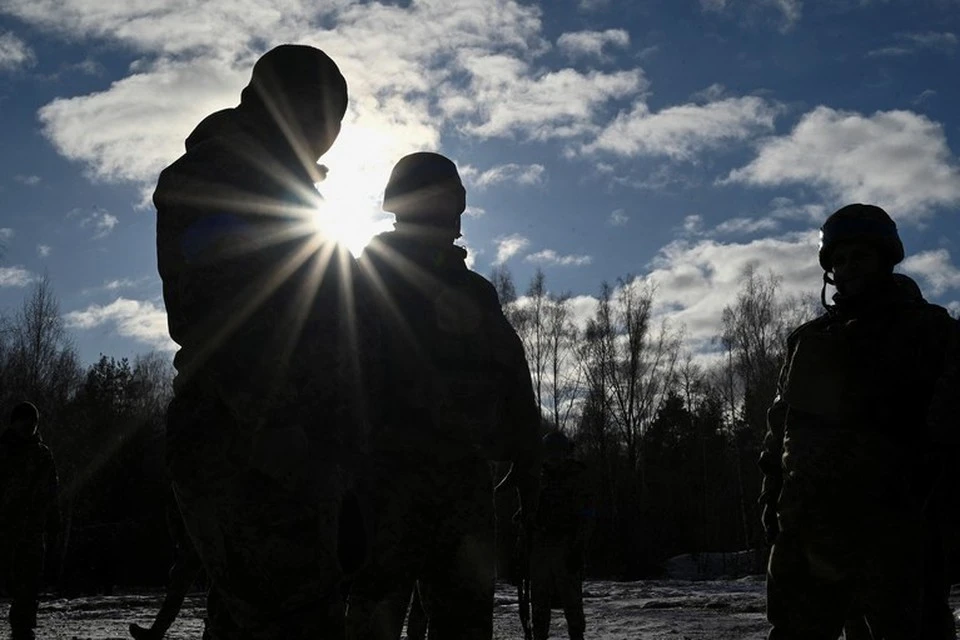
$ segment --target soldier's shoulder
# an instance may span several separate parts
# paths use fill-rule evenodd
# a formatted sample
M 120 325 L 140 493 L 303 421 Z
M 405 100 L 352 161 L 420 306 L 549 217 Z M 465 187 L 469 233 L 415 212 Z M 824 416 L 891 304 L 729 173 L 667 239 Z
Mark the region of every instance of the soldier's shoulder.
M 818 316 L 799 325 L 788 334 L 787 340 L 788 344 L 792 344 L 804 334 L 813 331 L 818 331 L 835 320 L 835 317 L 829 312 L 825 312 Z
M 467 282 L 476 296 L 484 302 L 491 305 L 500 306 L 500 301 L 495 287 L 488 279 L 472 270 L 467 270 Z

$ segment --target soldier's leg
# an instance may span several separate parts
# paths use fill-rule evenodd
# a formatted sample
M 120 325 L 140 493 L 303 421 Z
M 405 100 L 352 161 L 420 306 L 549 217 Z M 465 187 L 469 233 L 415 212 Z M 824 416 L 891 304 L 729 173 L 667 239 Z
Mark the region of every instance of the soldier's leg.
M 430 544 L 432 524 L 419 506 L 423 493 L 429 491 L 407 470 L 386 465 L 379 469 L 379 479 L 375 484 L 373 542 L 368 563 L 357 575 L 350 588 L 346 620 L 346 636 L 352 640 L 394 640 L 400 637 L 412 586 L 421 569 L 425 547 Z
M 343 632 L 343 601 L 339 586 L 339 568 L 336 556 L 336 517 L 339 509 L 336 487 L 331 487 L 330 497 L 324 502 L 300 500 L 259 474 L 245 474 L 235 479 L 234 486 L 219 486 L 225 492 L 211 495 L 177 487 L 186 526 L 208 573 L 217 606 L 208 606 L 207 633 L 214 640 L 239 637 L 236 630 L 243 629 L 243 638 L 336 638 Z
M 534 640 L 546 640 L 549 636 L 552 603 L 556 594 L 558 565 L 562 562 L 560 545 L 536 535 L 531 549 L 530 558 L 530 592 L 532 627 Z
M 583 640 L 586 627 L 586 622 L 584 613 L 582 591 L 582 573 L 578 570 L 570 570 L 570 566 L 565 566 L 559 584 L 559 592 L 562 603 L 570 640 Z
M 172 401 L 167 414 L 168 465 L 185 527 L 211 581 L 205 634 L 210 640 L 276 638 L 338 638 L 343 632 L 343 599 L 339 589 L 340 572 L 336 554 L 337 521 L 342 491 L 340 471 L 311 451 L 287 464 L 261 465 L 257 471 L 252 463 L 257 457 L 295 455 L 294 447 L 255 447 L 244 429 L 214 397 L 180 394 Z M 290 434 L 295 428 L 285 424 L 260 430 L 270 436 Z
M 460 469 L 459 477 L 450 475 L 452 496 L 434 539 L 434 549 L 424 567 L 421 595 L 429 621 L 431 640 L 488 640 L 492 637 L 495 582 L 495 556 L 493 490 L 488 467 L 485 462 L 479 461 L 473 469 Z
M 852 600 L 852 584 L 849 580 L 837 578 L 836 573 L 823 571 L 821 566 L 827 559 L 817 557 L 810 545 L 788 532 L 781 532 L 771 551 L 767 575 L 767 618 L 772 626 L 768 635 L 768 640 L 836 640 L 842 632 L 846 616 Z
M 878 531 L 870 546 L 871 558 L 861 582 L 860 595 L 866 609 L 867 618 L 876 635 L 886 640 L 907 640 L 921 638 L 923 587 L 923 551 L 919 527 L 910 527 L 909 518 L 905 517 L 901 522 L 891 523 L 885 531 Z
M 13 637 L 32 637 L 32 630 L 37 627 L 37 616 L 39 604 L 39 595 L 43 572 L 44 545 L 41 539 L 23 541 L 17 545 L 11 563 L 8 586 L 9 594 L 12 600 L 9 612 L 9 619 Z

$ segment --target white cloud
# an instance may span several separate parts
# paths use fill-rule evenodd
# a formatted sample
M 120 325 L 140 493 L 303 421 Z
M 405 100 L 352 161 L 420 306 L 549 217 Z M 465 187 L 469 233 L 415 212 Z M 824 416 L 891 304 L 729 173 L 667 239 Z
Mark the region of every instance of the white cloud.
M 34 175 L 15 175 L 14 180 L 28 186 L 34 186 L 38 185 L 41 181 L 41 177 Z
M 683 222 L 683 231 L 688 234 L 697 235 L 701 234 L 703 231 L 703 224 L 702 215 L 697 214 L 686 215 Z
M 86 213 L 79 209 L 74 209 L 67 213 L 67 218 L 79 218 L 80 227 L 92 229 L 94 233 L 93 238 L 98 239 L 105 237 L 110 234 L 119 221 L 117 217 L 102 209 L 96 208 L 88 213 Z
M 5 241 L 11 239 L 15 234 L 14 230 L 11 228 L 0 228 L 0 241 Z
M 308 0 L 279 0 L 267 6 L 255 0 L 177 0 L 148 8 L 134 3 L 113 3 L 101 0 L 9 0 L 4 10 L 33 25 L 77 37 L 94 37 L 122 43 L 143 55 L 131 68 L 131 74 L 98 93 L 55 100 L 40 111 L 43 131 L 61 154 L 86 165 L 92 177 L 153 183 L 159 170 L 181 153 L 184 136 L 209 112 L 236 104 L 256 56 L 271 44 L 283 42 L 317 43 L 335 59 L 349 82 L 351 102 L 340 139 L 323 161 L 335 172 L 363 175 L 353 183 L 374 185 L 364 199 L 373 200 L 396 158 L 409 151 L 440 148 L 441 131 L 447 128 L 478 137 L 569 138 L 597 130 L 602 109 L 610 100 L 632 95 L 646 86 L 640 69 L 604 73 L 545 67 L 538 60 L 550 47 L 541 34 L 540 7 L 511 0 L 418 0 L 406 6 L 336 0 L 318 5 Z M 388 47 L 381 46 L 384 34 L 399 34 Z M 365 148 L 364 159 L 344 149 Z
M 83 330 L 88 330 L 104 326 L 112 326 L 118 335 L 136 340 L 158 350 L 175 351 L 178 346 L 169 338 L 166 312 L 152 302 L 126 299 L 121 297 L 106 305 L 91 305 L 83 310 L 69 312 L 63 316 L 68 327 Z
M 632 95 L 645 88 L 647 83 L 639 69 L 609 73 L 594 71 L 583 73 L 570 68 L 553 71 L 534 70 L 530 64 L 512 56 L 493 54 L 479 56 L 463 53 L 460 62 L 471 76 L 466 96 L 461 88 L 445 92 L 440 101 L 440 108 L 449 117 L 468 119 L 461 127 L 464 132 L 482 138 L 519 136 L 523 138 L 538 140 L 573 138 L 588 133 L 596 128 L 596 113 L 611 100 Z
M 666 156 L 676 160 L 692 160 L 699 151 L 725 146 L 732 142 L 747 140 L 759 134 L 772 130 L 780 108 L 758 97 L 748 96 L 739 98 L 729 98 L 705 104 L 688 104 L 669 107 L 653 114 L 644 102 L 637 103 L 630 113 L 622 113 L 599 134 L 595 141 L 583 147 L 586 152 L 606 151 L 623 156 Z
M 624 226 L 629 222 L 629 218 L 623 209 L 615 209 L 610 215 L 608 219 L 608 223 L 612 226 Z
M 960 168 L 947 145 L 943 127 L 923 116 L 907 111 L 878 112 L 870 116 L 820 106 L 803 116 L 789 135 L 768 139 L 760 145 L 757 157 L 746 166 L 732 171 L 724 181 L 771 187 L 793 184 L 808 185 L 826 192 L 833 203 L 863 201 L 877 204 L 888 210 L 895 219 L 920 219 L 930 214 L 934 208 L 960 204 Z
M 137 73 L 115 82 L 107 90 L 85 96 L 57 99 L 40 109 L 39 116 L 44 133 L 60 154 L 69 159 L 84 162 L 94 177 L 104 180 L 154 181 L 160 170 L 182 153 L 184 140 L 192 127 L 208 114 L 236 103 L 244 80 L 240 71 L 234 70 L 220 58 L 185 62 L 159 61 L 149 72 Z
M 578 0 L 578 8 L 582 11 L 594 11 L 609 6 L 610 0 Z
M 52 248 L 48 245 L 43 244 L 39 244 L 37 247 L 37 253 L 39 257 L 44 258 L 48 257 L 52 253 Z
M 12 267 L 0 267 L 0 287 L 23 287 L 36 280 L 36 275 L 20 266 L 14 266 Z
M 622 29 L 608 29 L 604 31 L 585 31 L 566 33 L 562 34 L 557 41 L 558 48 L 570 58 L 583 57 L 590 57 L 603 58 L 603 47 L 608 44 L 615 47 L 628 47 L 630 40 L 628 32 Z
M 712 235 L 751 234 L 761 231 L 769 232 L 775 230 L 779 227 L 779 221 L 771 217 L 758 218 L 736 217 L 724 221 L 717 225 L 712 231 Z
M 937 249 L 923 252 L 909 256 L 901 263 L 900 268 L 905 273 L 922 278 L 930 287 L 933 294 L 938 296 L 949 290 L 960 289 L 960 270 L 953 263 L 949 252 L 945 249 Z
M 783 33 L 793 28 L 800 21 L 803 3 L 799 0 L 700 0 L 701 8 L 705 11 L 717 13 L 721 13 L 734 6 L 740 11 L 744 12 L 748 18 L 758 13 L 771 9 L 777 13 L 780 20 L 780 29 Z
M 782 278 L 781 292 L 786 295 L 801 295 L 818 294 L 822 283 L 822 271 L 817 262 L 818 234 L 811 232 L 759 239 L 744 243 L 722 243 L 710 238 L 696 242 L 676 241 L 662 248 L 651 264 L 651 271 L 643 278 L 657 286 L 657 313 L 685 325 L 688 337 L 693 344 L 702 344 L 720 333 L 722 308 L 734 302 L 739 289 L 742 275 L 748 267 L 755 267 L 761 274 L 770 271 Z
M 551 249 L 546 249 L 526 256 L 525 261 L 533 263 L 561 266 L 578 266 L 589 265 L 592 261 L 592 257 L 587 255 L 561 255 Z
M 529 245 L 529 240 L 525 237 L 519 234 L 513 234 L 508 236 L 501 236 L 496 239 L 497 247 L 497 253 L 493 264 L 498 265 L 503 263 L 524 249 Z
M 912 104 L 919 105 L 931 99 L 937 95 L 936 91 L 932 89 L 926 89 L 920 93 L 917 97 L 912 100 Z
M 953 32 L 927 32 L 925 33 L 903 33 L 896 36 L 898 44 L 880 48 L 869 51 L 867 55 L 873 57 L 896 57 L 912 55 L 924 50 L 934 50 L 949 54 L 955 50 L 960 40 Z
M 818 227 L 825 220 L 827 213 L 826 207 L 822 204 L 814 203 L 798 204 L 789 198 L 780 196 L 773 199 L 769 206 L 768 215 L 774 218 L 783 219 L 790 219 L 801 220 L 816 223 Z
M 35 61 L 35 55 L 31 48 L 23 41 L 14 34 L 10 32 L 0 32 L 0 71 L 14 70 L 23 67 L 32 65 Z
M 481 188 L 507 182 L 514 182 L 521 185 L 533 185 L 540 184 L 544 181 L 545 167 L 539 164 L 523 165 L 512 163 L 496 166 L 476 175 L 472 180 L 474 185 Z

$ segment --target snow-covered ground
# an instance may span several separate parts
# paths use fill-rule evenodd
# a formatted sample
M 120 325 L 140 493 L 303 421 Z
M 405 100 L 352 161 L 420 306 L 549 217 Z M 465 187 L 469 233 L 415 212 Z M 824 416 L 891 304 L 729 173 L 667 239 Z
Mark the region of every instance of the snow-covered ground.
M 693 581 L 670 580 L 627 582 L 588 581 L 585 585 L 585 607 L 588 623 L 587 638 L 601 640 L 764 640 L 768 626 L 764 619 L 764 587 L 762 577 L 748 577 L 737 580 Z M 128 639 L 127 628 L 130 622 L 149 623 L 162 598 L 162 592 L 152 591 L 105 596 L 46 600 L 41 604 L 41 619 L 37 639 L 78 640 Z M 516 590 L 504 583 L 498 587 L 495 608 L 495 639 L 500 640 L 518 640 L 522 638 L 517 610 Z M 202 631 L 203 595 L 196 594 L 188 597 L 180 617 L 167 635 L 170 640 L 199 640 Z M 556 610 L 552 624 L 552 638 L 567 638 L 562 612 Z M 0 620 L 5 622 L 9 603 L 4 601 L 0 606 Z M 960 593 L 955 587 L 953 602 L 956 610 Z M 0 637 L 7 633 L 7 627 L 1 626 Z

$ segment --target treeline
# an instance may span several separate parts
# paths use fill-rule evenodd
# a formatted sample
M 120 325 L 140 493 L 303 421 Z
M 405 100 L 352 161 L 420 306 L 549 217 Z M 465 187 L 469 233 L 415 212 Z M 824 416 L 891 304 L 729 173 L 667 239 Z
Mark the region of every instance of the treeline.
M 583 310 L 582 300 L 548 291 L 543 271 L 537 271 L 520 297 L 508 270 L 499 267 L 491 275 L 509 319 L 524 341 L 536 395 L 544 414 L 545 427 L 557 426 L 575 442 L 578 456 L 592 468 L 597 508 L 596 527 L 588 553 L 587 574 L 594 577 L 634 579 L 657 574 L 667 557 L 688 552 L 763 550 L 757 503 L 761 478 L 756 464 L 764 435 L 766 410 L 773 399 L 788 332 L 817 312 L 815 299 L 781 296 L 778 277 L 751 270 L 744 272 L 737 297 L 721 311 L 719 335 L 713 336 L 710 356 L 694 357 L 683 327 L 658 318 L 656 288 L 642 278 L 622 277 L 614 286 L 604 283 L 588 317 L 577 317 Z
M 171 392 L 172 368 L 168 354 L 150 353 L 131 360 L 101 356 L 95 364 L 84 368 L 66 328 L 50 281 L 46 277 L 33 286 L 18 309 L 0 315 L 0 403 L 4 428 L 11 407 L 26 398 L 38 406 L 41 415 L 40 434 L 53 453 L 59 477 L 61 524 L 58 543 L 48 550 L 47 580 L 68 593 L 108 592 L 117 584 L 163 584 L 173 555 L 163 514 L 169 490 L 163 463 L 163 414 Z
M 772 400 L 787 331 L 815 312 L 815 304 L 779 295 L 777 278 L 752 271 L 745 272 L 738 297 L 722 312 L 722 332 L 714 338 L 714 358 L 695 358 L 685 341 L 684 328 L 656 318 L 657 291 L 642 280 L 625 277 L 612 286 L 604 283 L 587 317 L 576 317 L 585 306 L 569 295 L 549 292 L 544 274 L 538 270 L 523 295 L 518 296 L 510 273 L 502 267 L 492 274 L 506 312 L 524 342 L 545 429 L 555 424 L 575 441 L 579 457 L 591 467 L 597 499 L 597 524 L 588 555 L 589 576 L 632 579 L 654 575 L 667 557 L 691 551 L 729 551 L 762 547 L 756 503 L 760 483 L 756 462 L 765 427 L 765 410 Z M 55 456 L 61 483 L 62 536 L 48 577 L 68 592 L 107 590 L 114 585 L 163 585 L 172 550 L 163 516 L 169 492 L 163 464 L 163 413 L 171 393 L 172 370 L 169 354 L 150 353 L 131 360 L 102 356 L 94 365 L 82 366 L 66 328 L 49 279 L 34 284 L 19 309 L 0 315 L 0 404 L 5 414 L 18 400 L 31 399 L 41 410 L 41 434 Z M 502 522 L 509 522 L 513 507 L 506 498 L 497 507 Z M 503 550 L 510 549 L 509 527 L 500 525 Z

